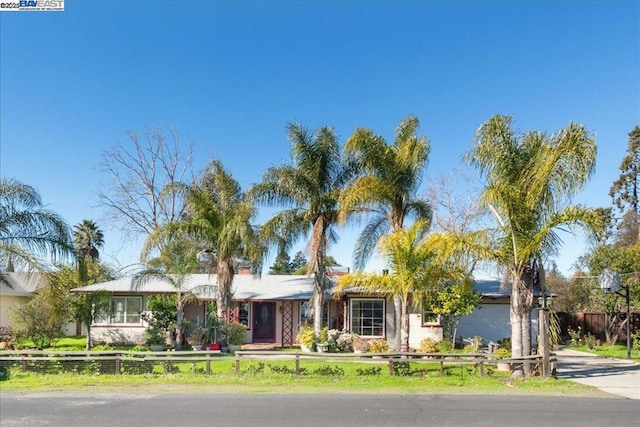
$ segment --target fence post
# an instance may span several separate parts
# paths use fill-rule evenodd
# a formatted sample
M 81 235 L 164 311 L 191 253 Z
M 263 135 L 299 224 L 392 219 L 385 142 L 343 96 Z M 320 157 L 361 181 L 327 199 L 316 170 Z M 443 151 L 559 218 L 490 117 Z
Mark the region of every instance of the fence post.
M 240 356 L 237 351 L 235 354 L 235 371 L 236 375 L 240 375 Z
M 115 373 L 117 374 L 121 374 L 121 358 L 120 353 L 116 353 L 115 362 Z
M 300 362 L 299 355 L 300 354 L 296 353 L 295 358 L 295 375 L 298 376 L 300 375 Z
M 26 356 L 24 353 L 21 357 L 21 364 L 22 372 L 27 372 L 27 363 Z
M 394 375 L 394 371 L 393 358 L 391 357 L 390 356 L 388 365 L 389 371 L 389 375 L 392 376 Z
M 478 359 L 479 367 L 479 372 L 481 377 L 484 377 L 484 361 L 483 357 L 479 357 Z
M 206 373 L 207 375 L 211 375 L 211 362 L 210 355 L 208 352 L 206 355 Z
M 442 377 L 444 376 L 444 361 L 441 357 L 440 362 L 440 373 L 439 371 L 440 377 Z

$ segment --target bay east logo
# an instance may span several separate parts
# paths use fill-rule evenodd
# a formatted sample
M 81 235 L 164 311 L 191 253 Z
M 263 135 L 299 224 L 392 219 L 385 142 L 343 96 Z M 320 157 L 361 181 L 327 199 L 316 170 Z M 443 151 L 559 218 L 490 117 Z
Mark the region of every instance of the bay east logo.
M 0 0 L 0 11 L 64 11 L 64 0 L 13 0 L 15 1 L 1 2 Z

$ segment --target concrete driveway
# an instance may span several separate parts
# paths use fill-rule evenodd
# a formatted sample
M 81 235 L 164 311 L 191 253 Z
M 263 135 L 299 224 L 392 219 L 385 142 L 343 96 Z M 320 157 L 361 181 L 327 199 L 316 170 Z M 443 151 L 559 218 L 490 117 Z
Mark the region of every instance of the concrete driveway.
M 601 357 L 592 354 L 570 350 L 560 350 L 555 352 L 558 360 L 557 365 L 557 377 L 567 379 L 595 387 L 605 392 L 630 399 L 640 400 L 640 364 L 629 360 L 616 359 Z

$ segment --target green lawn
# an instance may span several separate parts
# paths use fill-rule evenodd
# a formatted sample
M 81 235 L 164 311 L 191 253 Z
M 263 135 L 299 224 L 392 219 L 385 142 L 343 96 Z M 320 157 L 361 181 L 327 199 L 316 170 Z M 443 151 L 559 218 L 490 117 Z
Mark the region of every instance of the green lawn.
M 155 363 L 146 374 L 80 374 L 76 373 L 52 374 L 23 373 L 18 367 L 12 368 L 10 379 L 0 382 L 1 391 L 31 391 L 78 390 L 166 392 L 177 391 L 228 392 L 329 393 L 429 393 L 535 394 L 572 395 L 598 394 L 595 389 L 564 380 L 535 378 L 516 381 L 490 367 L 486 367 L 486 376 L 479 377 L 472 364 L 447 366 L 444 377 L 439 377 L 439 364 L 412 360 L 404 370 L 410 376 L 390 376 L 387 363 L 357 362 L 332 362 L 316 360 L 301 360 L 302 375 L 298 376 L 293 375 L 294 361 L 242 361 L 240 375 L 235 375 L 235 361 L 229 357 L 221 357 L 211 364 L 212 376 L 204 373 L 204 362 L 175 362 L 169 368 L 164 361 Z M 134 372 L 135 369 L 123 367 L 123 372 Z
M 591 349 L 584 345 L 580 346 L 569 346 L 566 348 L 570 349 L 586 352 L 598 355 L 598 356 L 625 359 L 627 355 L 627 350 L 626 345 L 619 345 L 621 344 L 611 345 L 604 344 Z M 631 351 L 631 356 L 634 361 L 640 362 L 640 351 L 632 348 Z

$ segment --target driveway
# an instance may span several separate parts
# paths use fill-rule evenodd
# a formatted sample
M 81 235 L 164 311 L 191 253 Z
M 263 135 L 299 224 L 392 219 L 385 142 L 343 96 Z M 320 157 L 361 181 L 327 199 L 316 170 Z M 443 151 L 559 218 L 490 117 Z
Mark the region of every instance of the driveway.
M 557 365 L 557 377 L 578 382 L 582 384 L 593 386 L 605 392 L 630 399 L 640 400 L 640 364 L 629 360 L 606 358 L 587 353 L 570 350 L 560 350 L 555 352 L 558 360 Z

